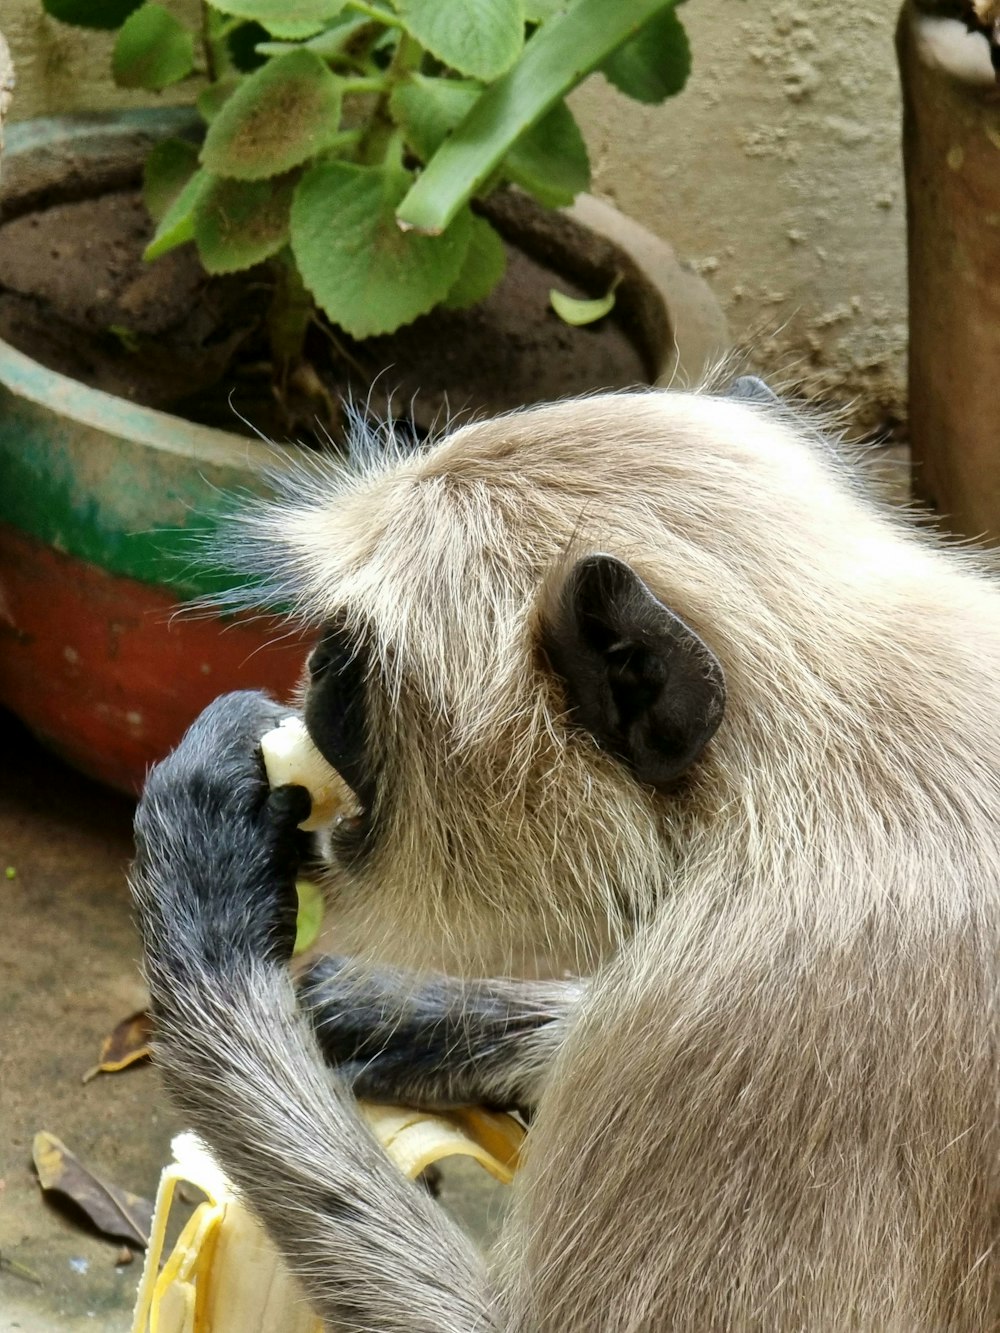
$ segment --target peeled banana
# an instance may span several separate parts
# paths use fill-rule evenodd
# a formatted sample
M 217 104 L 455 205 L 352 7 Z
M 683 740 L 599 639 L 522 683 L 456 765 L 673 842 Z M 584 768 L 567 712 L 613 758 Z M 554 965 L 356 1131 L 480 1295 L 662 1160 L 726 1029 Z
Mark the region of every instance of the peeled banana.
M 132 1333 L 323 1333 L 323 1323 L 309 1308 L 299 1283 L 288 1271 L 260 1224 L 236 1197 L 226 1177 L 204 1144 L 189 1132 L 173 1140 L 174 1162 L 163 1171 L 157 1194 L 151 1232 L 134 1313 Z M 471 1157 L 498 1179 L 508 1184 L 513 1177 L 524 1132 L 520 1123 L 508 1115 L 472 1108 L 432 1115 L 394 1107 L 359 1102 L 359 1109 L 387 1153 L 411 1180 L 432 1163 L 457 1154 Z M 207 1196 L 189 1219 L 161 1268 L 170 1213 L 178 1184 L 191 1185 Z

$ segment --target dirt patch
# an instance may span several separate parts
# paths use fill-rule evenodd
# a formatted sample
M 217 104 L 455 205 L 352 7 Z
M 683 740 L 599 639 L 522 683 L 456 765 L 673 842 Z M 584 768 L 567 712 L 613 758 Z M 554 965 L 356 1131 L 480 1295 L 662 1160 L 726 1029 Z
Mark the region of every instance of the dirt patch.
M 47 367 L 114 394 L 206 424 L 247 431 L 239 416 L 274 438 L 308 437 L 312 409 L 287 414 L 274 399 L 265 323 L 272 283 L 267 267 L 228 277 L 206 277 L 189 245 L 149 265 L 140 257 L 153 228 L 137 190 L 54 205 L 13 219 L 0 227 L 0 335 Z M 548 293 L 554 285 L 573 295 L 594 295 L 508 245 L 507 275 L 489 299 L 469 311 L 437 311 L 390 335 L 360 342 L 317 328 L 310 336 L 306 354 L 333 400 L 352 395 L 383 412 L 391 392 L 394 409 L 423 429 L 450 413 L 493 412 L 603 388 L 619 388 L 648 382 L 641 353 L 613 318 L 583 330 L 566 326 L 549 308 Z

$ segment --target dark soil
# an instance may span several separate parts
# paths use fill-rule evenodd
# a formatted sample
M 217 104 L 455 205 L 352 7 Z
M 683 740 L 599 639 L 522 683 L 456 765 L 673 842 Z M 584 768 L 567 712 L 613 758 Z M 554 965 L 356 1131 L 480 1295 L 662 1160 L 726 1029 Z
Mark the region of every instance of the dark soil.
M 274 392 L 265 325 L 271 282 L 266 267 L 247 274 L 208 278 L 190 245 L 147 265 L 140 256 L 152 228 L 137 190 L 57 205 L 13 219 L 0 227 L 0 336 L 47 366 L 100 389 L 207 424 L 237 430 L 256 429 L 273 438 L 309 438 L 316 425 L 316 400 L 290 389 L 281 402 Z M 509 246 L 506 278 L 487 300 L 469 311 L 437 311 L 392 334 L 358 343 L 335 330 L 314 329 L 306 353 L 333 403 L 347 395 L 368 402 L 375 415 L 391 409 L 423 430 L 449 414 L 498 411 L 596 389 L 648 383 L 642 355 L 614 318 L 580 330 L 565 325 L 550 309 L 547 293 L 554 285 L 573 295 L 594 296 Z

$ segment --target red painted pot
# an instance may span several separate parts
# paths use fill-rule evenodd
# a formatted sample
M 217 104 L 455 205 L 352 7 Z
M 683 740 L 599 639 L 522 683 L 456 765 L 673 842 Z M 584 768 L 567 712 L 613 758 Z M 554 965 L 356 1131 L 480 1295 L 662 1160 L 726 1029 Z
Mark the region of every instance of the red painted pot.
M 79 769 L 121 790 L 138 792 L 148 767 L 174 745 L 192 719 L 220 692 L 256 686 L 286 697 L 298 678 L 306 648 L 269 618 L 186 615 L 181 604 L 209 589 L 209 577 L 192 563 L 192 536 L 212 528 L 228 492 L 262 488 L 260 465 L 274 466 L 276 451 L 127 403 L 57 375 L 0 342 L 0 701 L 24 719 L 37 736 Z

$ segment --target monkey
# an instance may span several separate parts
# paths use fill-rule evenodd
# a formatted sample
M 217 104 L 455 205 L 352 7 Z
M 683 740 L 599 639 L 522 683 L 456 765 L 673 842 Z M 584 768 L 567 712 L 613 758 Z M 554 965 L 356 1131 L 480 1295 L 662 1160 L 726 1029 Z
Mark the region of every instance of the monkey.
M 258 742 L 289 708 L 255 691 L 222 696 L 150 776 L 137 809 L 133 887 L 166 1087 L 257 1214 L 330 1328 L 405 1333 L 875 1330 L 906 1333 L 1000 1329 L 1000 596 L 989 555 L 955 545 L 874 495 L 849 455 L 759 384 L 744 380 L 730 392 L 660 390 L 598 395 L 463 424 L 412 450 L 360 442 L 350 457 L 303 461 L 278 497 L 240 512 L 231 566 L 317 631 L 296 703 L 313 741 L 357 796 L 357 809 L 319 837 L 297 831 L 311 804 L 302 787 L 267 788 Z M 383 1155 L 355 1112 L 357 1096 L 434 1107 L 473 1103 L 523 1109 L 530 1127 L 499 1242 L 487 1256 Z M 303 863 L 322 868 L 338 949 L 290 981 L 295 877 Z

